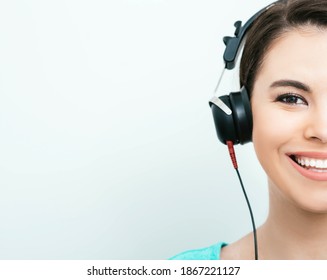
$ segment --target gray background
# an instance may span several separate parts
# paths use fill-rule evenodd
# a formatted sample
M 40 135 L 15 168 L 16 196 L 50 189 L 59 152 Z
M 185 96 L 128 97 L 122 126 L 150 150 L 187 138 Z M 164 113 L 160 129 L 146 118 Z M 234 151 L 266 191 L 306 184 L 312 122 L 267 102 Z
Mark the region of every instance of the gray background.
M 208 102 L 212 95 L 222 67 L 223 44 L 221 38 L 234 32 L 233 24 L 236 19 L 246 20 L 270 1 L 158 0 L 59 0 L 54 1 L 32 0 L 1 1 L 0 6 L 0 130 L 0 259 L 165 259 L 183 250 L 207 246 L 221 240 L 231 242 L 252 230 L 249 214 L 225 146 L 218 143 Z M 259 226 L 267 216 L 267 199 L 266 178 L 256 159 L 252 144 L 236 147 L 240 169 Z M 237 72 L 227 74 L 220 90 L 225 94 L 237 88 Z

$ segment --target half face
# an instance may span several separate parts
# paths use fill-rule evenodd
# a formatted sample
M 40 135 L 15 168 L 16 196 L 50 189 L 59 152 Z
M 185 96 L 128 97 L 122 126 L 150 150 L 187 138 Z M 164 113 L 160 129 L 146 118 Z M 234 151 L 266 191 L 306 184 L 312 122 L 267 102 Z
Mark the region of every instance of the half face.
M 293 30 L 286 33 L 273 44 L 266 56 L 260 70 L 257 75 L 252 94 L 251 101 L 253 116 L 253 142 L 257 156 L 262 166 L 268 175 L 270 192 L 279 202 L 292 205 L 311 212 L 327 213 L 327 54 L 327 30 L 319 30 L 314 27 Z

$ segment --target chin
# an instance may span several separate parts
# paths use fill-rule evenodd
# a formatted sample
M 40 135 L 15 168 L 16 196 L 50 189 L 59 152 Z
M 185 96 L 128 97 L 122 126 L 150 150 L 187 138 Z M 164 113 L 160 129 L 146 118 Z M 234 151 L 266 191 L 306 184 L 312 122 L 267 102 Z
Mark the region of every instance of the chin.
M 302 212 L 310 214 L 310 213 L 315 214 L 327 214 L 327 189 L 322 190 L 319 188 L 314 190 L 314 186 L 311 190 L 307 190 L 299 191 L 302 193 L 293 193 L 290 198 L 292 201 L 294 206 Z
M 308 199 L 308 200 L 303 202 L 300 206 L 302 206 L 301 208 L 306 212 L 314 214 L 327 214 L 327 199 L 323 200 L 321 198 L 319 199 Z
M 293 176 L 284 176 L 279 173 L 279 176 L 275 177 L 276 181 L 272 177 L 268 177 L 269 187 L 270 191 L 271 206 L 275 206 L 279 208 L 283 209 L 284 212 L 291 211 L 292 208 L 296 210 L 297 212 L 305 214 L 305 213 L 320 214 L 327 214 L 327 182 L 309 180 L 300 176 L 296 178 Z

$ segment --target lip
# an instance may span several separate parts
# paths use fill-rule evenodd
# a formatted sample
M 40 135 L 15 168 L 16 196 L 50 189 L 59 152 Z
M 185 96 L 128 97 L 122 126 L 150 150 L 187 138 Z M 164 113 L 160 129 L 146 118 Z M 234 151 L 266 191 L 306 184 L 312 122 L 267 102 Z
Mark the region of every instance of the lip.
M 327 172 L 323 173 L 321 173 L 309 170 L 304 168 L 293 161 L 290 156 L 293 155 L 301 156 L 306 157 L 318 159 L 327 159 L 327 153 L 311 152 L 299 152 L 297 153 L 287 154 L 287 158 L 293 167 L 303 176 L 309 179 L 317 181 L 327 181 Z

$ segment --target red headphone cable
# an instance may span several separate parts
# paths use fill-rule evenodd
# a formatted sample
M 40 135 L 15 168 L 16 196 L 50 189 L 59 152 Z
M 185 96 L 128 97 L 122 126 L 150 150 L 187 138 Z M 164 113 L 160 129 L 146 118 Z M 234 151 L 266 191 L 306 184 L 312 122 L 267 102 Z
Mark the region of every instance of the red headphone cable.
M 238 170 L 238 166 L 234 149 L 234 145 L 232 141 L 226 141 L 226 143 L 228 147 L 229 152 L 232 162 L 232 163 L 237 174 L 242 188 L 243 193 L 247 203 L 248 208 L 250 213 L 253 231 L 254 243 L 254 248 L 255 260 L 258 260 L 258 250 L 257 239 L 256 228 L 253 213 L 251 208 L 250 203 L 245 190 L 240 174 Z

